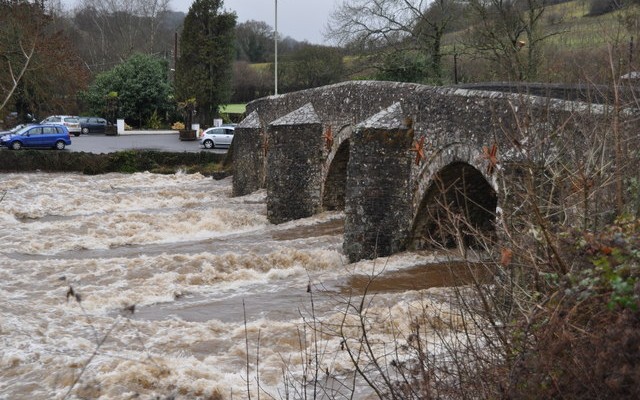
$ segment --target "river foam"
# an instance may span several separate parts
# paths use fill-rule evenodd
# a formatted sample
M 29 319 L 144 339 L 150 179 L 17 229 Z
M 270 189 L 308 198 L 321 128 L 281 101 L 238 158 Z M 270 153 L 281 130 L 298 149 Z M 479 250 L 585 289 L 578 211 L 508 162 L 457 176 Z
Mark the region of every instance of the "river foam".
M 264 190 L 244 197 L 231 197 L 231 179 L 217 181 L 200 175 L 110 174 L 95 176 L 37 173 L 0 175 L 0 233 L 0 337 L 4 346 L 0 358 L 0 399 L 30 398 L 39 399 L 88 398 L 113 399 L 138 398 L 209 398 L 218 392 L 224 398 L 247 398 L 248 389 L 255 397 L 258 381 L 263 391 L 276 398 L 284 398 L 284 391 L 321 373 L 327 387 L 353 374 L 353 367 L 334 328 L 345 324 L 345 313 L 359 295 L 344 290 L 353 275 L 369 277 L 406 268 L 434 259 L 430 254 L 405 253 L 385 259 L 348 264 L 342 254 L 342 213 L 332 212 L 275 226 L 267 222 Z M 404 290 L 373 295 L 368 304 L 373 323 L 380 325 L 371 335 L 379 343 L 389 343 L 392 325 L 407 331 L 410 319 L 428 303 L 431 309 L 449 312 L 445 301 L 428 290 Z

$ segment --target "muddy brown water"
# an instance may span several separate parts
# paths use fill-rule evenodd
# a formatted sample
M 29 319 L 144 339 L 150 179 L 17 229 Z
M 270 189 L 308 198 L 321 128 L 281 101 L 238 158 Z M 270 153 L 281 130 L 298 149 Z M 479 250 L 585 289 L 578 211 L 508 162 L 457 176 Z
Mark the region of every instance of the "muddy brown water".
M 342 292 L 352 292 L 356 294 L 375 293 L 387 293 L 404 292 L 410 290 L 422 290 L 437 287 L 447 287 L 485 283 L 491 279 L 492 273 L 483 263 L 471 263 L 453 262 L 451 263 L 425 264 L 373 277 L 369 276 L 359 275 L 349 278 L 348 283 L 342 288 Z
M 233 321 L 244 318 L 250 319 L 265 318 L 276 320 L 285 320 L 299 315 L 299 310 L 290 306 L 294 304 L 303 304 L 310 301 L 309 291 L 316 293 L 316 301 L 326 300 L 338 293 L 343 295 L 356 296 L 407 292 L 433 288 L 480 284 L 489 282 L 493 275 L 487 265 L 480 263 L 447 262 L 421 265 L 395 271 L 386 272 L 373 276 L 360 274 L 351 276 L 345 280 L 324 282 L 318 286 L 309 286 L 285 287 L 276 292 L 261 292 L 255 289 L 252 295 L 241 299 L 235 296 L 212 300 L 200 298 L 196 296 L 187 296 L 172 303 L 154 305 L 138 310 L 135 315 L 135 319 L 159 320 L 169 318 L 178 318 L 183 320 L 200 322 L 212 320 Z
M 34 173 L 0 175 L 1 192 L 5 193 L 0 210 L 0 236 L 5 244 L 0 251 L 0 334 L 3 344 L 0 360 L 0 398 L 61 399 L 72 388 L 71 398 L 82 397 L 80 389 L 102 399 L 121 399 L 127 393 L 142 398 L 203 398 L 217 391 L 225 398 L 246 398 L 247 341 L 251 359 L 256 359 L 256 346 L 260 344 L 260 388 L 276 397 L 284 388 L 282 373 L 284 367 L 301 383 L 307 365 L 300 355 L 314 349 L 300 347 L 312 343 L 299 336 L 309 332 L 306 322 L 313 318 L 330 323 L 342 320 L 345 312 L 344 298 L 371 294 L 371 315 L 394 311 L 386 318 L 401 330 L 421 302 L 429 302 L 431 311 L 450 307 L 446 287 L 486 276 L 483 268 L 442 262 L 453 257 L 427 252 L 405 252 L 385 258 L 349 263 L 342 253 L 344 215 L 335 211 L 277 225 L 268 223 L 264 190 L 242 197 L 231 197 L 231 179 L 217 181 L 197 175 L 109 174 L 94 176 Z M 326 352 L 322 368 L 338 372 L 334 378 L 344 380 L 353 374 L 353 363 L 340 349 L 340 339 L 329 335 L 322 342 Z M 385 341 L 393 340 L 384 329 L 371 332 Z M 83 376 L 76 388 L 70 387 L 79 374 Z M 67 296 L 71 287 L 80 297 Z M 253 383 L 252 398 L 258 397 Z

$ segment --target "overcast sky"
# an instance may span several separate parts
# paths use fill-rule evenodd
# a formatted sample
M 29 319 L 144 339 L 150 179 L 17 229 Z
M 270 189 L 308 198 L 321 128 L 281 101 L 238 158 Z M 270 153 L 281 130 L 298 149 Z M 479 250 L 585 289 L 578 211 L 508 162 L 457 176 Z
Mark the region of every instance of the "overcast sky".
M 289 36 L 298 41 L 306 41 L 316 44 L 326 44 L 323 38 L 323 32 L 329 16 L 338 0 L 277 0 L 278 8 L 278 30 L 281 37 Z M 235 11 L 239 23 L 251 20 L 263 21 L 275 29 L 275 0 L 224 0 L 224 7 L 230 11 Z M 170 0 L 171 8 L 176 11 L 187 12 L 193 0 Z

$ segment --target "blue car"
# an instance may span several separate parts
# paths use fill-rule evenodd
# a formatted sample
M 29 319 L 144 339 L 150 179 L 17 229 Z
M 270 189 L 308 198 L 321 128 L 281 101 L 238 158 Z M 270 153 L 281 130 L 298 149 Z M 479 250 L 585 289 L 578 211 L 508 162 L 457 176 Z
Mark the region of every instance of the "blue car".
M 0 137 L 0 145 L 14 150 L 18 150 L 22 148 L 52 148 L 62 150 L 67 146 L 71 144 L 70 135 L 66 126 L 62 125 L 28 125 L 11 134 L 4 135 Z

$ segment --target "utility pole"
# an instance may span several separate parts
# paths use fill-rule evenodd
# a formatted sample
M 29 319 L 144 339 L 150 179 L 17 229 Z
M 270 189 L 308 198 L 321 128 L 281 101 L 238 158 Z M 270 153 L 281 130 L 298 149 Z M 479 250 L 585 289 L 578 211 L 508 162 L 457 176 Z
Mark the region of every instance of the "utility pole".
M 458 84 L 458 74 L 457 57 L 458 56 L 457 54 L 455 44 L 454 47 L 454 83 L 457 84 Z
M 275 68 L 274 84 L 275 90 L 274 94 L 277 95 L 278 93 L 278 11 L 277 0 L 275 0 L 275 33 L 274 37 L 275 45 Z
M 173 68 L 171 69 L 172 73 L 171 76 L 173 84 L 175 90 L 175 80 L 176 82 L 175 76 L 177 67 L 178 51 L 178 33 L 176 30 L 174 33 L 174 40 L 173 61 Z

